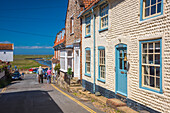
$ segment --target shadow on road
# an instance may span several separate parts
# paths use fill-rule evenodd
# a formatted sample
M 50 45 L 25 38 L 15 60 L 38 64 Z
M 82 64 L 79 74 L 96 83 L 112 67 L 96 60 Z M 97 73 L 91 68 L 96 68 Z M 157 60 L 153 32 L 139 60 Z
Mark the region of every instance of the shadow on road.
M 48 93 L 49 92 L 44 91 L 36 90 L 34 91 L 25 91 L 21 92 L 5 93 L 0 96 L 0 113 L 63 113 L 63 112 L 60 108 L 53 100 Z

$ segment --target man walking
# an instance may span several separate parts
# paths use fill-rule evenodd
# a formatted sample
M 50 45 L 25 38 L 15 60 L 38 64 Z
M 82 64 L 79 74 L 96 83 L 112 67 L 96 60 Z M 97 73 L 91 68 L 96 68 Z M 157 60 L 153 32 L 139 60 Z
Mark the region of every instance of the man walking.
M 41 66 L 39 66 L 39 68 L 37 72 L 38 74 L 38 82 L 41 83 L 39 82 L 43 83 L 43 70 Z

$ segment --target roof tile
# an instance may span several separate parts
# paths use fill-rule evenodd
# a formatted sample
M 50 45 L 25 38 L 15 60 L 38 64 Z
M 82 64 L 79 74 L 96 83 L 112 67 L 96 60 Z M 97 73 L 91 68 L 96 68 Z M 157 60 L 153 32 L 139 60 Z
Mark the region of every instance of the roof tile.
M 86 9 L 92 2 L 97 1 L 95 0 L 83 0 L 83 2 Z
M 1 42 L 0 46 L 0 50 L 13 50 L 13 44 L 2 44 Z

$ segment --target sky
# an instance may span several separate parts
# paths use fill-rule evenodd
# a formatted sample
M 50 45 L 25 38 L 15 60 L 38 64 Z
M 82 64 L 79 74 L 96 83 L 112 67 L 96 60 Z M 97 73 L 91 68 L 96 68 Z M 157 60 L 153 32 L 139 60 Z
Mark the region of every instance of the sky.
M 69 0 L 0 0 L 0 43 L 13 43 L 14 45 L 14 54 L 53 54 L 53 47 L 56 35 L 61 29 L 65 27 L 65 19 L 67 7 L 67 1 Z

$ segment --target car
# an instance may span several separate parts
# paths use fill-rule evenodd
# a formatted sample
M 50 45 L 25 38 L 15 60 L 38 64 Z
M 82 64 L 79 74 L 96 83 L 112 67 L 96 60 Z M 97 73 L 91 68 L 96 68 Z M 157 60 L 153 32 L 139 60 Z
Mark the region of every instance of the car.
M 21 73 L 20 75 L 19 71 L 15 71 L 12 75 L 12 80 L 21 79 Z
M 36 73 L 38 69 L 39 68 L 35 68 L 34 70 L 33 68 L 33 73 Z
M 33 68 L 30 68 L 29 71 L 32 72 L 33 70 Z

